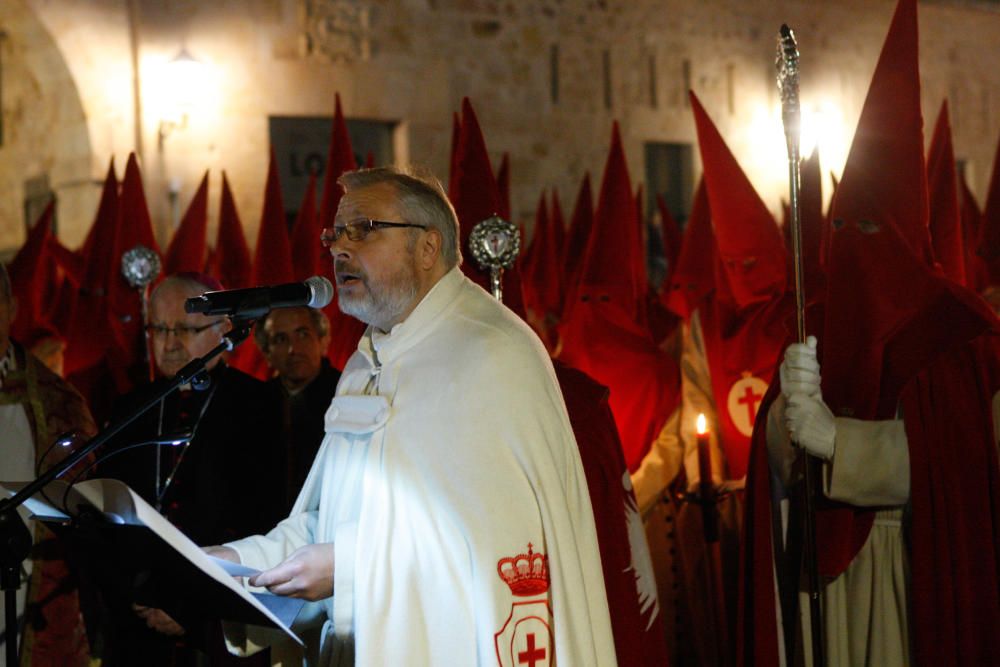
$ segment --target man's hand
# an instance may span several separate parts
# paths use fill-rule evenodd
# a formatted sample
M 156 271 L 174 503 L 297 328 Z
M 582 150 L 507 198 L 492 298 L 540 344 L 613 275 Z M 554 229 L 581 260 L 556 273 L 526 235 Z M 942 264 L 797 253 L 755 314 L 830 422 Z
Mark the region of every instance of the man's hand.
M 233 562 L 237 564 L 241 564 L 241 559 L 237 551 L 227 546 L 209 546 L 202 549 L 207 555 Z
M 788 396 L 785 411 L 786 426 L 792 439 L 800 446 L 811 454 L 825 460 L 830 460 L 834 454 L 836 431 L 835 417 L 821 398 L 798 393 Z
M 786 349 L 784 359 L 779 368 L 779 375 L 782 394 L 787 398 L 796 393 L 804 394 L 815 397 L 820 397 L 820 367 L 817 357 L 817 339 L 813 336 L 808 336 L 805 343 L 797 343 L 789 345 Z
M 143 619 L 148 627 L 164 635 L 177 637 L 185 634 L 185 629 L 181 626 L 162 610 L 143 606 L 136 604 L 132 604 L 133 609 L 138 616 Z
M 334 547 L 332 543 L 306 545 L 295 551 L 282 563 L 249 579 L 250 585 L 266 587 L 271 593 L 314 601 L 333 596 Z

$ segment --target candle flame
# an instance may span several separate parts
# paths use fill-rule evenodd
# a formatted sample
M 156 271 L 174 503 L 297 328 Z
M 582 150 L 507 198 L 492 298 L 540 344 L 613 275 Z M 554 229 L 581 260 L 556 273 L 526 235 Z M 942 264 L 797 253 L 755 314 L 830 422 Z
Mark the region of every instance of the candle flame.
M 699 413 L 696 422 L 696 430 L 698 435 L 704 435 L 707 431 L 707 421 L 705 416 L 703 413 Z

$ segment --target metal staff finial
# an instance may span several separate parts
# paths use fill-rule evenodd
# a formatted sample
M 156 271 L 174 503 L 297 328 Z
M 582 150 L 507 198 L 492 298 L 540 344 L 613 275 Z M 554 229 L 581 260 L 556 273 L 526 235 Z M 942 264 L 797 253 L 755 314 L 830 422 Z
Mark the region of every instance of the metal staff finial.
M 799 149 L 799 142 L 801 131 L 801 110 L 799 96 L 799 54 L 793 31 L 787 25 L 783 24 L 780 30 L 776 60 L 777 82 L 781 97 L 783 123 L 790 156 L 793 148 L 797 156 Z
M 777 74 L 777 84 L 781 95 L 782 117 L 787 147 L 789 170 L 791 224 L 798 341 L 805 342 L 805 306 L 803 276 L 803 256 L 801 244 L 801 222 L 799 196 L 800 176 L 799 168 L 800 158 L 801 111 L 799 96 L 799 53 L 793 31 L 783 23 L 778 40 L 776 64 Z
M 149 348 L 149 335 L 145 330 L 148 320 L 149 286 L 161 272 L 161 260 L 155 251 L 142 245 L 137 245 L 122 254 L 121 261 L 121 273 L 130 286 L 137 290 L 139 294 L 144 331 L 144 355 L 149 371 L 149 376 L 152 381 L 155 374 Z
M 515 225 L 495 214 L 474 226 L 469 238 L 469 244 L 475 260 L 481 269 L 490 273 L 492 295 L 499 300 L 503 300 L 502 282 L 503 270 L 512 267 L 520 251 L 520 235 Z
M 781 94 L 782 114 L 788 157 L 790 197 L 790 218 L 796 303 L 797 337 L 799 343 L 805 343 L 805 301 L 800 202 L 799 202 L 801 111 L 799 96 L 799 53 L 794 34 L 787 24 L 782 24 L 778 38 L 776 64 L 778 86 Z M 794 582 L 798 581 L 800 565 L 806 569 L 810 610 L 810 641 L 814 666 L 825 667 L 825 641 L 821 610 L 821 591 L 816 554 L 814 493 L 816 487 L 814 466 L 810 456 L 804 450 L 800 450 L 804 476 L 802 525 L 802 564 L 795 563 Z M 796 607 L 797 594 L 791 604 Z M 791 618 L 797 619 L 797 611 Z

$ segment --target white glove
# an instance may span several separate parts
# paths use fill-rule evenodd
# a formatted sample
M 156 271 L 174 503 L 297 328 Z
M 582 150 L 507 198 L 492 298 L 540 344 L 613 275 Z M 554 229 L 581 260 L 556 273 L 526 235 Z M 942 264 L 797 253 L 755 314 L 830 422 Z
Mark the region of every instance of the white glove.
M 835 417 L 820 396 L 813 396 L 800 393 L 795 393 L 786 398 L 785 423 L 792 440 L 811 454 L 825 460 L 830 460 L 834 454 L 836 431 Z
M 779 368 L 779 375 L 782 394 L 787 398 L 796 393 L 804 394 L 820 398 L 820 366 L 816 354 L 817 342 L 816 336 L 808 336 L 805 343 L 796 343 L 789 345 L 786 349 L 783 360 Z

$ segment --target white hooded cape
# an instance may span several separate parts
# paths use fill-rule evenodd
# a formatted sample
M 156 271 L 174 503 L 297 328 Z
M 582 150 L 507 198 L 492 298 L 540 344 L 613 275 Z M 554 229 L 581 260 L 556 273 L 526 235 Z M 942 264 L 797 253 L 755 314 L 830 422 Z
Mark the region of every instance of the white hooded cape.
M 586 482 L 562 396 L 545 349 L 528 326 L 455 268 L 439 281 L 406 320 L 384 335 L 368 329 L 347 365 L 327 416 L 326 437 L 290 516 L 267 534 L 232 543 L 245 565 L 264 569 L 276 565 L 305 543 L 335 544 L 334 596 L 320 603 L 325 616 L 320 665 L 535 665 L 607 666 L 617 664 L 597 540 Z M 548 587 L 537 583 L 545 574 L 538 553 L 546 556 Z M 498 570 L 523 587 L 517 596 Z

